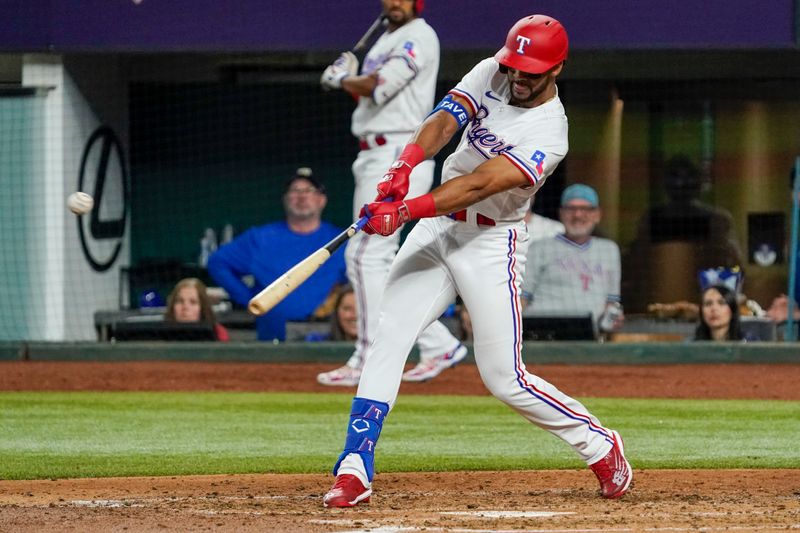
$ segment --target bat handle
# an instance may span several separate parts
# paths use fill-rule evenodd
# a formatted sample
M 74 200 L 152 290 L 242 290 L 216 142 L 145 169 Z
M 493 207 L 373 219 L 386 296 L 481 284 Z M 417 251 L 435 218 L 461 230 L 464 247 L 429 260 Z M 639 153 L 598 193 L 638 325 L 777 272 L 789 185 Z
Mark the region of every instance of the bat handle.
M 365 226 L 369 219 L 369 217 L 365 215 L 365 216 L 361 217 L 354 225 L 354 227 L 356 231 L 360 231 Z
M 359 231 L 365 226 L 369 219 L 369 216 L 365 215 L 355 222 L 353 226 L 357 232 L 358 231 Z M 388 197 L 381 201 L 384 202 L 389 202 L 393 201 L 393 197 Z

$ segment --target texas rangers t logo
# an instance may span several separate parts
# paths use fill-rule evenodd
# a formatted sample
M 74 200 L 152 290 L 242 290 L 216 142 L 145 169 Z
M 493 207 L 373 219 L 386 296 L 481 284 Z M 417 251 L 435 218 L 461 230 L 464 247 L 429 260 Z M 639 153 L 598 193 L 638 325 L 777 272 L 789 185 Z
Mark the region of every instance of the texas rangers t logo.
M 518 54 L 523 55 L 524 53 L 524 47 L 531 43 L 531 39 L 526 37 L 525 37 L 521 35 L 517 35 L 516 39 L 519 44 L 518 48 L 516 51 Z

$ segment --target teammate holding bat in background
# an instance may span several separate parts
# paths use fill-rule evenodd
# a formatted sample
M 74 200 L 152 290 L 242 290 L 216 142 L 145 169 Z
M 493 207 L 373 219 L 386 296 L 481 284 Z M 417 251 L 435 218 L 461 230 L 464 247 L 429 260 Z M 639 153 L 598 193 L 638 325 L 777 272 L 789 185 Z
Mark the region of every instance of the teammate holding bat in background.
M 435 32 L 419 15 L 423 8 L 423 0 L 381 0 L 387 28 L 366 55 L 359 74 L 359 61 L 352 52 L 345 52 L 325 70 L 321 78 L 322 86 L 329 89 L 342 89 L 358 97 L 358 105 L 352 116 L 351 131 L 358 138 L 361 150 L 352 166 L 355 183 L 353 215 L 357 215 L 364 204 L 373 200 L 377 184 L 388 168 L 395 161 L 390 172 L 407 177 L 413 168 L 410 193 L 414 196 L 427 192 L 433 183 L 434 163 L 418 151 L 401 151 L 417 126 L 433 107 L 439 63 L 439 42 Z M 374 338 L 378 322 L 378 312 L 387 274 L 399 246 L 399 232 L 387 238 L 375 237 L 360 231 L 349 240 L 345 253 L 348 277 L 356 295 L 359 318 L 359 334 L 354 353 L 345 366 L 318 375 L 317 379 L 321 384 L 352 386 L 358 383 L 363 365 L 365 351 Z M 426 381 L 462 360 L 467 354 L 467 349 L 437 320 L 419 334 L 420 363 L 402 377 L 408 381 Z
M 335 485 L 323 498 L 325 507 L 350 507 L 369 500 L 374 472 L 374 450 L 385 418 L 397 398 L 402 370 L 417 333 L 433 322 L 458 293 L 469 311 L 473 324 L 475 359 L 486 388 L 523 417 L 565 441 L 589 465 L 599 480 L 602 497 L 618 498 L 627 492 L 634 474 L 623 453 L 623 441 L 617 432 L 604 427 L 582 404 L 526 370 L 521 355 L 521 288 L 529 239 L 523 219 L 532 196 L 565 156 L 568 149 L 568 124 L 555 82 L 567 58 L 568 36 L 559 21 L 545 15 L 532 15 L 519 20 L 510 30 L 504 45 L 495 56 L 479 62 L 447 95 L 417 129 L 404 153 L 419 153 L 418 161 L 437 154 L 462 127 L 467 127 L 456 150 L 444 163 L 441 185 L 426 195 L 405 197 L 410 185 L 407 174 L 389 173 L 379 185 L 377 199 L 362 210 L 371 217 L 363 230 L 386 236 L 394 234 L 404 222 L 421 219 L 408 236 L 391 267 L 384 292 L 377 335 L 369 349 L 358 390 L 352 404 L 344 449 L 334 467 Z

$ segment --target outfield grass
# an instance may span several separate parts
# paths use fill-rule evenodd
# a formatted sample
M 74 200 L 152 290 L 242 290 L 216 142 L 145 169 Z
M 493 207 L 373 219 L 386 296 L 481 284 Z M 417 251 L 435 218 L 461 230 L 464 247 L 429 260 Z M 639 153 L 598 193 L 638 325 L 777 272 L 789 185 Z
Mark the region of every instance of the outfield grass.
M 48 393 L 0 392 L 0 479 L 20 479 L 111 476 L 273 472 L 311 473 L 328 471 L 341 450 L 351 398 L 342 394 L 196 393 Z M 797 438 L 800 433 L 800 402 L 776 401 L 668 400 L 590 399 L 584 402 L 605 425 L 619 430 L 625 439 L 627 454 L 635 468 L 800 468 Z M 401 396 L 395 409 L 388 418 L 377 450 L 379 472 L 479 469 L 549 469 L 580 468 L 584 465 L 564 443 L 530 424 L 491 397 Z

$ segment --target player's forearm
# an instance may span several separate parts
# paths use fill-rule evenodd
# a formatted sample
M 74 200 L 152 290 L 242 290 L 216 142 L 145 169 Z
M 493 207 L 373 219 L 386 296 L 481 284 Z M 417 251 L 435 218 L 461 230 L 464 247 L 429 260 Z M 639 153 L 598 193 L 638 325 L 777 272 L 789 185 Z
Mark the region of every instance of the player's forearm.
M 378 194 L 375 201 L 381 201 L 385 199 L 404 200 L 409 189 L 409 179 L 411 172 L 419 163 L 434 156 L 449 140 L 457 129 L 451 122 L 455 123 L 453 118 L 434 113 L 429 116 L 412 136 L 408 143 L 377 186 Z M 425 205 L 419 213 L 419 217 L 434 216 L 430 195 L 426 195 L 426 199 L 421 203 Z
M 377 85 L 377 75 L 360 75 L 358 76 L 351 76 L 347 77 L 342 80 L 342 89 L 343 89 L 355 95 L 368 97 L 372 96 L 374 90 Z
M 484 199 L 492 194 L 491 189 L 480 183 L 476 178 L 476 174 L 471 174 L 456 178 L 445 183 L 435 189 L 431 193 L 436 209 L 436 215 L 443 215 L 462 210 Z
M 495 194 L 529 184 L 525 176 L 503 158 L 497 157 L 478 167 L 473 173 L 460 176 L 446 182 L 431 192 L 436 209 L 436 215 L 447 214 L 464 209 L 486 198 Z
M 445 113 L 436 113 L 429 116 L 422 124 L 412 136 L 408 143 L 418 144 L 424 149 L 426 158 L 433 158 L 443 147 L 447 145 L 459 129 L 454 119 Z

